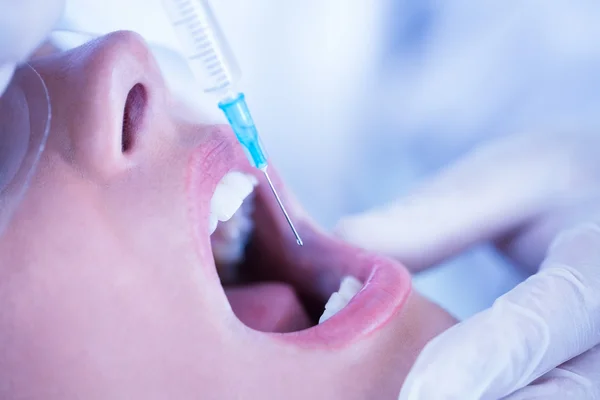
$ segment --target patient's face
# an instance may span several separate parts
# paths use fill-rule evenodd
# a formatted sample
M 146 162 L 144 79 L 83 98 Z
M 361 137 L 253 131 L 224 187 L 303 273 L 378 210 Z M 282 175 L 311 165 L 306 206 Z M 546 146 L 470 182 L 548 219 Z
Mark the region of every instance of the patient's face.
M 69 52 L 38 60 L 33 64 L 48 86 L 53 111 L 51 133 L 34 180 L 0 242 L 0 399 L 15 399 L 376 399 L 394 399 L 410 366 L 425 343 L 454 322 L 446 313 L 411 290 L 409 273 L 397 263 L 351 247 L 318 231 L 292 200 L 275 172 L 270 171 L 306 244 L 298 247 L 261 176 L 249 167 L 233 135 L 226 127 L 205 125 L 183 117 L 183 108 L 171 97 L 145 44 L 134 34 L 116 33 Z M 317 326 L 324 305 L 345 276 L 353 276 L 365 285 L 342 310 Z M 330 315 L 354 295 L 359 288 L 343 290 L 328 306 Z M 314 192 L 327 202 L 327 193 Z M 252 194 L 238 207 L 255 184 Z

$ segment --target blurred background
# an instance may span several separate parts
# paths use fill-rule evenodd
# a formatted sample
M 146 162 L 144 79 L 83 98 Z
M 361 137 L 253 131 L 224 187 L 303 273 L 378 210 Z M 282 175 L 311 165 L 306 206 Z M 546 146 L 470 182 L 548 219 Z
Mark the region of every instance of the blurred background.
M 525 130 L 539 130 L 600 119 L 600 2 L 571 0 L 508 0 L 491 2 L 411 0 L 211 0 L 243 73 L 242 86 L 272 161 L 309 213 L 328 230 L 340 217 L 388 203 L 481 142 L 495 136 Z M 67 10 L 60 27 L 99 34 L 125 28 L 139 32 L 153 45 L 160 64 L 173 90 L 196 101 L 211 118 L 221 118 L 215 103 L 205 98 L 188 81 L 191 77 L 183 60 L 176 57 L 177 43 L 158 0 L 67 0 Z M 486 307 L 522 278 L 484 245 L 415 278 L 416 288 L 460 318 L 464 318 Z M 90 38 L 85 36 L 57 33 L 53 40 L 66 49 Z

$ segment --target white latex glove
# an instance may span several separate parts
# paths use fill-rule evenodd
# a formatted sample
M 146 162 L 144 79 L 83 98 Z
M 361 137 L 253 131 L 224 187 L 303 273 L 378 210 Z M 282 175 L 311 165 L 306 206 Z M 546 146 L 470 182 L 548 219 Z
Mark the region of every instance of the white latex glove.
M 4 92 L 11 78 L 17 64 L 27 59 L 36 48 L 41 44 L 60 17 L 63 9 L 65 0 L 0 0 L 0 96 Z
M 600 131 L 587 134 L 545 134 L 512 136 L 480 148 L 431 180 L 413 194 L 388 207 L 341 220 L 336 232 L 350 242 L 397 258 L 414 271 L 422 270 L 479 242 L 492 241 L 500 251 L 522 266 L 540 271 L 497 300 L 492 307 L 453 327 L 430 342 L 421 353 L 406 380 L 400 396 L 403 400 L 472 399 L 600 399 L 600 213 Z

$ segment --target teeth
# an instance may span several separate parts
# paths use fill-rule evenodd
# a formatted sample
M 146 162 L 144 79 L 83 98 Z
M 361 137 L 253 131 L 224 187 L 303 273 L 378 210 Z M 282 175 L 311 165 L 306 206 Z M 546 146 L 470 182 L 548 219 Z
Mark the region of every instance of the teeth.
M 229 221 L 240 207 L 245 199 L 253 190 L 257 183 L 256 179 L 252 176 L 237 172 L 230 172 L 221 179 L 216 188 L 211 200 L 211 211 L 209 219 L 209 231 L 211 235 L 217 228 L 218 221 Z
M 325 306 L 325 310 L 319 320 L 319 325 L 333 316 L 345 307 L 350 301 L 361 289 L 363 285 L 359 280 L 352 276 L 347 276 L 342 279 L 339 290 L 331 295 Z

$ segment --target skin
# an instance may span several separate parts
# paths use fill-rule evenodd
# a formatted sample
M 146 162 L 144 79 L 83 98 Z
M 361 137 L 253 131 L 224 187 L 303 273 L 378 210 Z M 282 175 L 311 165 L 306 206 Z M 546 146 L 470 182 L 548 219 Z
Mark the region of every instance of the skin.
M 311 334 L 283 337 L 247 328 L 230 311 L 210 257 L 210 241 L 197 231 L 206 221 L 211 184 L 226 172 L 224 167 L 243 158 L 239 148 L 214 146 L 215 136 L 232 137 L 225 127 L 195 124 L 174 117 L 177 103 L 172 99 L 144 42 L 135 34 L 119 31 L 67 53 L 40 58 L 33 64 L 48 85 L 53 109 L 52 130 L 33 181 L 0 242 L 0 396 L 6 399 L 251 399 L 394 399 L 418 353 L 429 340 L 456 322 L 451 316 L 410 289 L 410 279 L 403 266 L 394 263 L 389 272 L 404 279 L 405 294 L 388 313 L 385 321 L 361 335 L 337 335 L 335 317 Z M 308 237 L 308 246 L 326 242 L 343 254 L 363 254 L 312 229 L 312 224 L 296 205 L 295 218 Z M 135 85 L 140 83 L 126 118 L 126 148 L 123 152 L 123 112 L 128 94 Z M 195 176 L 200 177 L 190 203 L 190 159 Z M 360 327 L 359 307 L 354 314 L 348 311 L 346 320 Z M 336 289 L 331 282 L 319 292 L 321 300 Z M 327 255 L 332 262 L 344 259 L 335 254 Z M 190 204 L 200 205 L 190 212 Z

